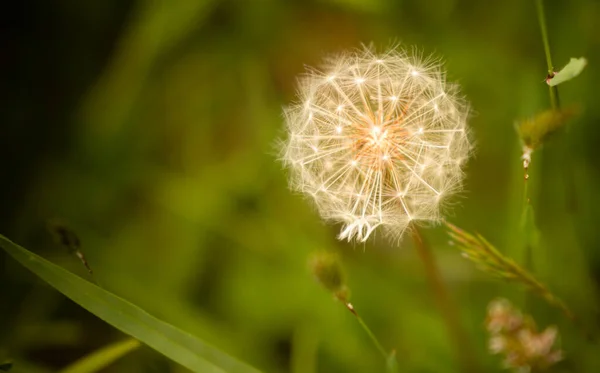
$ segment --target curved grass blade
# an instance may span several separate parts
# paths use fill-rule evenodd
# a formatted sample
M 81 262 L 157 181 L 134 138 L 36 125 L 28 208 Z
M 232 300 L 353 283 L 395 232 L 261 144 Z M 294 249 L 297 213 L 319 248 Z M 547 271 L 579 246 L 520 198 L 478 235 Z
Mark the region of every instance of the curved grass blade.
M 60 371 L 60 373 L 95 373 L 108 366 L 123 356 L 136 349 L 140 346 L 140 342 L 137 340 L 132 338 L 114 343 L 99 349 L 84 357 L 76 361 Z
M 188 333 L 154 317 L 135 305 L 77 276 L 31 252 L 0 235 L 0 246 L 12 257 L 43 280 L 69 298 L 87 310 L 114 327 L 131 336 L 192 371 L 200 373 L 260 373 L 256 369 L 232 357 Z

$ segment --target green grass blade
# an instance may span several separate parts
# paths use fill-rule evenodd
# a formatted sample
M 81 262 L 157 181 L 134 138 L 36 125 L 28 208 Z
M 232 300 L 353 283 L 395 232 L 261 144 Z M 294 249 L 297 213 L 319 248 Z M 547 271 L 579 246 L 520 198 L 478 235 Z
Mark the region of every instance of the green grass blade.
M 8 240 L 0 234 L 0 246 L 11 256 L 43 280 L 60 292 L 87 310 L 114 327 L 131 336 L 192 371 L 206 373 L 260 373 L 256 369 L 232 357 L 186 332 L 156 318 L 129 302 L 77 276 Z
M 123 356 L 136 349 L 140 346 L 140 342 L 135 339 L 125 339 L 127 340 L 117 342 L 104 347 L 76 361 L 67 367 L 60 371 L 60 373 L 95 373 L 108 366 Z

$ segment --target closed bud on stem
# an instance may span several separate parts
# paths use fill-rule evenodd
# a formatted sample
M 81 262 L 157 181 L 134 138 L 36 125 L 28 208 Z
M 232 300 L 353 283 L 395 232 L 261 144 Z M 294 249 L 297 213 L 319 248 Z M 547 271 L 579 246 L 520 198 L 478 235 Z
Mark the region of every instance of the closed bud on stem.
M 516 128 L 525 149 L 528 149 L 529 153 L 540 147 L 547 139 L 551 135 L 564 126 L 570 120 L 580 113 L 580 109 L 576 106 L 570 106 L 563 109 L 552 109 L 541 112 L 531 118 L 520 121 L 516 123 Z
M 309 267 L 316 280 L 327 290 L 331 292 L 334 296 L 337 299 L 344 303 L 348 302 L 349 298 L 349 291 L 345 283 L 345 275 L 338 255 L 334 253 L 324 251 L 315 253 L 312 255 L 309 261 Z

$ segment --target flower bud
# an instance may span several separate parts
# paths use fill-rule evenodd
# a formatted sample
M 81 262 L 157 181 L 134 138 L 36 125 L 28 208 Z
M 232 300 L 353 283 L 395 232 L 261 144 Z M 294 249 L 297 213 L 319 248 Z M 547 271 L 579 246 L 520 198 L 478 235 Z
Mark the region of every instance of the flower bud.
M 345 277 L 341 263 L 337 254 L 329 252 L 318 252 L 313 254 L 309 262 L 310 269 L 316 280 L 326 289 L 332 293 L 338 299 L 343 302 L 347 302 L 349 298 L 349 291 L 345 284 Z

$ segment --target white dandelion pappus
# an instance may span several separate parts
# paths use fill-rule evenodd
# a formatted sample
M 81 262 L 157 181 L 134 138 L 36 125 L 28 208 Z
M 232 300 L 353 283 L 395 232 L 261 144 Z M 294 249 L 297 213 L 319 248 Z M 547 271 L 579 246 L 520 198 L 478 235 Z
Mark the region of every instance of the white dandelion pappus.
M 369 47 L 328 60 L 321 71 L 311 70 L 299 81 L 299 101 L 284 110 L 288 135 L 283 144 L 281 158 L 290 171 L 290 187 L 312 197 L 321 216 L 326 220 L 344 224 L 338 238 L 363 242 L 380 226 L 399 239 L 412 221 L 441 221 L 440 208 L 445 198 L 460 188 L 463 176 L 462 165 L 467 158 L 471 147 L 467 132 L 468 105 L 458 96 L 458 86 L 447 83 L 439 64 L 394 49 L 380 55 Z

